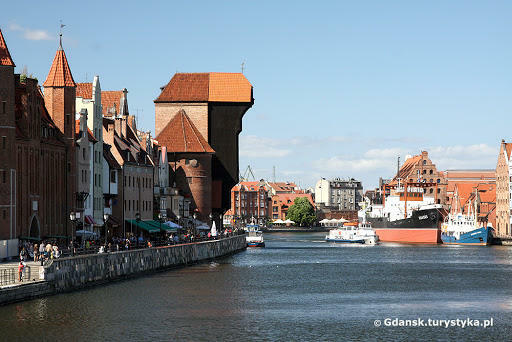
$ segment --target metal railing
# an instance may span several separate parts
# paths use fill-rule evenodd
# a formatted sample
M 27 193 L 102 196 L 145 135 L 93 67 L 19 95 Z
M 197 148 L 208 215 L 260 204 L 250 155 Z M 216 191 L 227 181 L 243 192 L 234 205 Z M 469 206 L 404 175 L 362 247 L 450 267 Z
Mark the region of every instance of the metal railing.
M 20 280 L 20 275 L 17 267 L 12 267 L 0 269 L 0 286 L 4 286 L 7 285 L 26 282 L 36 279 L 36 274 L 33 274 L 32 268 L 29 266 L 25 266 L 22 272 L 21 281 Z

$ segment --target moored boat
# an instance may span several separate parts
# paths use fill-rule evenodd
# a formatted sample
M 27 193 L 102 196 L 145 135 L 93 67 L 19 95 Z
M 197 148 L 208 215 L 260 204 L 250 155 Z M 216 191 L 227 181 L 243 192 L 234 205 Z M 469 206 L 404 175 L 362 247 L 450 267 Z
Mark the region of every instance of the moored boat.
M 441 204 L 435 204 L 435 198 L 424 196 L 424 189 L 435 184 L 420 182 L 406 182 L 404 187 L 399 178 L 397 183 L 385 199 L 384 204 L 378 205 L 372 205 L 368 208 L 365 208 L 361 214 L 372 226 L 378 236 L 380 241 L 419 244 L 436 244 L 441 242 L 441 232 L 440 227 L 447 212 Z
M 485 225 L 483 226 L 478 223 L 477 216 L 477 204 L 475 199 L 474 208 L 472 208 L 470 201 L 468 204 L 467 214 L 460 213 L 453 214 L 449 214 L 442 226 L 442 230 L 441 237 L 443 244 L 472 245 L 488 245 L 492 242 L 493 234 L 493 229 L 491 225 Z M 456 199 L 455 203 L 459 202 Z
M 265 247 L 265 245 L 262 231 L 259 230 L 259 226 L 257 225 L 247 225 L 245 230 L 247 231 L 246 241 L 248 247 Z
M 379 238 L 375 233 L 370 224 L 366 223 L 362 223 L 357 226 L 347 225 L 334 229 L 330 230 L 328 235 L 324 238 L 327 242 L 344 243 L 356 243 L 374 245 L 378 242 Z

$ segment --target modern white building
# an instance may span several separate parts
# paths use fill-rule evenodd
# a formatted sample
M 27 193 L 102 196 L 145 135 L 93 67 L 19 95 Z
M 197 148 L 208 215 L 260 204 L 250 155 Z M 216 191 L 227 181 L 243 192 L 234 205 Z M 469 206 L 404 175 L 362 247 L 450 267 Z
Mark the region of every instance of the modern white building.
M 330 180 L 323 178 L 316 182 L 315 191 L 315 204 L 318 206 L 322 206 L 334 208 L 338 210 L 351 211 L 359 209 L 359 203 L 363 198 L 363 190 L 362 183 L 352 178 L 346 179 L 337 178 Z

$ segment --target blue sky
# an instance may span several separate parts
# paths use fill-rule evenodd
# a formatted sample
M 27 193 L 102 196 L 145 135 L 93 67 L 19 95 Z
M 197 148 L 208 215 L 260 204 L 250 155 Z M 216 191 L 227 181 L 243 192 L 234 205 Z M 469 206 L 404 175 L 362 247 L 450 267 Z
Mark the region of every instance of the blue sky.
M 433 161 L 442 169 L 465 168 L 495 168 L 501 138 L 510 139 L 512 35 L 512 1 L 310 1 L 243 1 L 174 1 L 36 2 L 21 1 L 4 3 L 0 15 L 0 25 L 19 73 L 24 66 L 43 83 L 58 45 L 59 19 L 65 24 L 63 44 L 76 82 L 91 81 L 94 75 L 99 75 L 103 90 L 128 89 L 131 114 L 138 114 L 138 125 L 146 130 L 154 130 L 154 100 L 175 72 L 239 72 L 242 61 L 246 61 L 245 75 L 254 86 L 255 104 L 243 118 L 243 131 L 240 136 L 240 168 L 242 173 L 250 163 L 257 178 L 270 178 L 275 164 L 277 181 L 295 181 L 304 187 L 313 185 L 319 177 L 354 177 L 362 180 L 365 188 L 376 186 L 379 176 L 390 177 L 396 170 L 396 158 L 428 150 Z

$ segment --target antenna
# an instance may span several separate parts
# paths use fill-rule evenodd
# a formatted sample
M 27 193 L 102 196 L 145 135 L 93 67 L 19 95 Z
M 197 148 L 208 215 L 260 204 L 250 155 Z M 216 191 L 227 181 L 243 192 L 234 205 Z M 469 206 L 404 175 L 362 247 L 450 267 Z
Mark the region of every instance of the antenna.
M 276 168 L 277 167 L 273 166 L 273 183 L 277 182 L 276 181 Z
M 241 64 L 241 72 L 243 75 L 244 71 L 246 62 L 246 60 L 245 58 Z
M 400 156 L 398 156 L 397 163 L 397 177 L 399 176 L 400 164 Z

